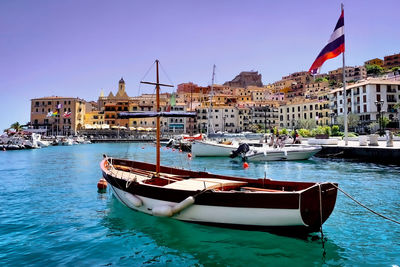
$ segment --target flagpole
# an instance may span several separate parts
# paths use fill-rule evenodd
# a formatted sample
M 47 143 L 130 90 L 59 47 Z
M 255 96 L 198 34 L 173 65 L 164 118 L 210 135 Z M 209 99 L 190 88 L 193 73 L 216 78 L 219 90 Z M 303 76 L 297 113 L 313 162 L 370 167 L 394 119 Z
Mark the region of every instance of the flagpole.
M 343 64 L 342 72 L 343 76 L 343 97 L 344 105 L 343 103 L 344 109 L 344 124 L 345 142 L 346 147 L 348 144 L 348 135 L 347 112 L 348 112 L 347 105 L 346 85 L 345 74 L 345 49 L 344 49 L 342 54 Z M 343 2 L 341 5 L 341 10 L 343 13 L 344 7 Z M 344 27 L 343 30 L 344 32 Z

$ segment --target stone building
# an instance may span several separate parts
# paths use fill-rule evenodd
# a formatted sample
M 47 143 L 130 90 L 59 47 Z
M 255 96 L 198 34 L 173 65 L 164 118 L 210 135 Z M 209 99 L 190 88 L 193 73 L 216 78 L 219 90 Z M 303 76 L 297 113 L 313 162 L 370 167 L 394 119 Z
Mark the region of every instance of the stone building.
M 222 85 L 226 86 L 247 88 L 245 87 L 249 86 L 256 86 L 261 87 L 263 86 L 261 78 L 262 78 L 262 75 L 257 72 L 251 71 L 247 71 L 249 72 L 242 72 L 238 75 L 231 81 L 226 82 Z

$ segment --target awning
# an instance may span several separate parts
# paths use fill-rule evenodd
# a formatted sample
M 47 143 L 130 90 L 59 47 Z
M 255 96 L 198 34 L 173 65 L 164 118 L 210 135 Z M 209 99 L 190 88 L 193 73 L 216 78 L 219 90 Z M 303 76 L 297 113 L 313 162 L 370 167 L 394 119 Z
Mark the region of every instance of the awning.
M 118 114 L 119 119 L 120 118 L 140 118 L 159 117 L 197 117 L 196 112 L 186 112 L 176 111 L 172 111 L 170 112 L 122 112 Z

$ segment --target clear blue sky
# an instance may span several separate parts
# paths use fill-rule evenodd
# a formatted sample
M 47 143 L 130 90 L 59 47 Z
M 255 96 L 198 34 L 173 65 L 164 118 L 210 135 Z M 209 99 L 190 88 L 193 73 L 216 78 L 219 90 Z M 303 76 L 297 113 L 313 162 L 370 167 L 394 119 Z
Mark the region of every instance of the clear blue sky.
M 233 79 L 240 71 L 257 70 L 262 74 L 264 83 L 273 82 L 290 73 L 308 69 L 321 49 L 326 44 L 340 14 L 340 1 L 262 1 L 218 1 L 212 0 L 190 1 L 117 0 L 113 1 L 83 0 L 46 1 L 42 0 L 1 0 L 0 8 L 0 131 L 16 121 L 26 123 L 29 119 L 31 98 L 55 95 L 62 96 L 80 97 L 89 100 L 97 100 L 102 87 L 108 95 L 110 89 L 116 90 L 118 80 L 123 76 L 126 82 L 128 95 L 132 96 L 146 92 L 152 92 L 154 88 L 144 87 L 139 90 L 139 82 L 153 61 L 158 58 L 174 84 L 192 81 L 200 85 L 210 84 L 213 63 L 217 65 L 217 84 Z M 400 52 L 399 0 L 364 1 L 346 0 L 345 6 L 346 64 L 351 65 L 363 64 L 364 60 Z M 323 73 L 341 66 L 341 57 L 327 62 L 322 69 Z M 169 82 L 166 76 L 161 76 L 162 81 Z M 148 79 L 154 79 L 150 72 Z

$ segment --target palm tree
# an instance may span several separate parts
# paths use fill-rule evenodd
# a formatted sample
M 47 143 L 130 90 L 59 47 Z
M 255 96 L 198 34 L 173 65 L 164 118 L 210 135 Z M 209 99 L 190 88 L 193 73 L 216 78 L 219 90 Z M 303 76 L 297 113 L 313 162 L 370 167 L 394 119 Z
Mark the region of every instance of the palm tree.
M 22 131 L 22 126 L 18 123 L 20 122 L 17 122 L 13 123 L 10 127 L 11 129 L 15 129 L 18 133 L 21 129 Z

